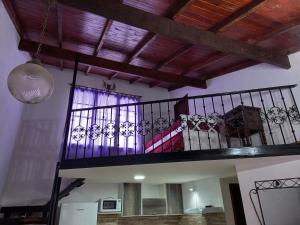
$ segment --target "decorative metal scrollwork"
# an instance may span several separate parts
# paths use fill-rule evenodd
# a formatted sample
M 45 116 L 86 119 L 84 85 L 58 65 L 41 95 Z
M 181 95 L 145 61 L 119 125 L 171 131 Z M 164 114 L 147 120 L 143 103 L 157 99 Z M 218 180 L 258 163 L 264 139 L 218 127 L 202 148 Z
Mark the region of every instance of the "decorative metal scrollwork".
M 100 125 L 95 124 L 91 125 L 88 129 L 87 134 L 90 139 L 94 140 L 100 137 L 102 133 L 102 129 L 101 129 Z
M 116 128 L 114 123 L 107 123 L 104 128 L 103 131 L 104 136 L 110 139 L 114 138 L 114 136 L 115 138 Z
M 272 189 L 289 188 L 300 188 L 300 178 L 287 178 L 285 179 L 268 180 L 264 181 L 256 181 L 255 184 L 257 190 L 265 190 Z
M 85 137 L 86 133 L 86 129 L 83 127 L 79 125 L 80 126 L 76 126 L 72 131 L 72 134 L 71 135 L 72 139 L 78 142 L 82 140 Z
M 143 120 L 139 122 L 138 127 L 138 134 L 145 136 L 149 133 L 151 132 L 151 126 L 150 122 L 146 120 Z
M 133 136 L 135 132 L 135 127 L 134 123 L 127 121 L 125 122 L 120 124 L 120 133 L 121 135 L 126 137 Z
M 283 125 L 289 118 L 292 123 L 300 124 L 300 115 L 295 105 L 292 106 L 286 110 L 283 108 L 276 106 L 266 110 L 266 113 L 261 112 L 261 117 L 263 122 L 269 121 L 273 124 L 278 125 Z
M 300 115 L 296 106 L 294 105 L 288 109 L 288 115 L 290 118 L 292 122 L 296 123 L 300 123 Z
M 154 128 L 155 132 L 161 132 L 165 130 L 168 126 L 168 122 L 167 119 L 163 118 L 159 118 L 155 120 L 154 124 Z
M 287 115 L 286 111 L 282 108 L 275 106 L 267 110 L 267 118 L 272 122 L 278 125 L 282 125 L 287 119 Z

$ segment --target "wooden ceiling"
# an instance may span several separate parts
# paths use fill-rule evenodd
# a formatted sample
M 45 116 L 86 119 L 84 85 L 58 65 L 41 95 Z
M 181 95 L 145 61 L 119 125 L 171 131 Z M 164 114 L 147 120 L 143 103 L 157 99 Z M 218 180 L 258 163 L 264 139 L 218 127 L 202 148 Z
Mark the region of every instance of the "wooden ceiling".
M 57 0 L 57 4 L 51 9 L 41 57 L 43 63 L 57 66 L 62 69 L 74 67 L 74 58 L 78 57 L 80 61 L 79 69 L 88 74 L 93 73 L 113 79 L 122 79 L 127 80 L 131 83 L 139 82 L 147 84 L 151 87 L 159 86 L 172 90 L 186 85 L 205 88 L 206 80 L 248 67 L 262 62 L 266 62 L 284 68 L 289 68 L 289 63 L 286 56 L 300 50 L 300 0 L 160 0 L 106 0 Z M 22 39 L 19 48 L 33 53 L 36 49 L 47 8 L 47 0 L 2 0 Z

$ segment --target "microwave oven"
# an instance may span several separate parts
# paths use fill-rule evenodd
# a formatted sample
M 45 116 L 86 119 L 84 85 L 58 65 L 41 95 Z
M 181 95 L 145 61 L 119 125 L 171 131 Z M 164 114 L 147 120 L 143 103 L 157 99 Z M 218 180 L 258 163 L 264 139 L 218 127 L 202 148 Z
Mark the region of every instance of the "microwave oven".
M 110 212 L 121 213 L 122 211 L 122 200 L 120 199 L 101 199 L 99 202 L 99 206 L 98 213 L 112 213 Z

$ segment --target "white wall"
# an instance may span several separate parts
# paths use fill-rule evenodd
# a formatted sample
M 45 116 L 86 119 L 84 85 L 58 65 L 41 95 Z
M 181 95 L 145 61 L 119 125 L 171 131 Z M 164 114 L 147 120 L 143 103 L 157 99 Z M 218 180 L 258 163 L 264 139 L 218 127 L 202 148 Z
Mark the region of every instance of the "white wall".
M 182 97 L 186 94 L 189 94 L 189 96 L 207 94 L 217 93 L 231 91 L 236 91 L 248 89 L 261 88 L 283 85 L 294 84 L 300 84 L 300 52 L 298 52 L 289 56 L 291 67 L 289 70 L 282 69 L 268 64 L 261 64 L 250 67 L 242 70 L 227 74 L 223 76 L 208 80 L 208 89 L 201 89 L 190 87 L 186 87 L 179 89 L 170 92 L 170 97 Z M 295 88 L 295 94 L 298 95 L 300 94 L 300 87 Z M 298 103 L 300 103 L 300 99 L 298 99 Z
M 114 199 L 119 198 L 120 184 L 115 184 L 99 183 L 91 181 L 85 181 L 85 184 L 80 187 L 73 190 L 70 194 L 70 195 L 64 198 L 59 202 L 61 203 L 82 202 L 95 202 L 99 200 L 99 199 L 103 199 L 114 198 Z
M 5 194 L 2 200 L 2 205 L 41 204 L 49 199 L 51 191 L 55 168 L 62 141 L 64 124 L 65 122 L 68 99 L 70 84 L 72 79 L 73 71 L 68 69 L 62 71 L 55 67 L 47 66 L 48 71 L 53 74 L 55 82 L 55 88 L 53 96 L 45 102 L 35 105 L 25 105 L 22 117 L 22 122 L 20 128 L 20 134 L 14 152 L 9 172 L 9 178 L 5 190 Z M 138 84 L 129 85 L 129 82 L 116 80 L 116 91 L 136 95 L 142 96 L 142 101 L 146 101 L 158 99 L 168 98 L 169 94 L 166 89 L 158 88 L 149 89 L 146 85 Z M 92 75 L 87 76 L 79 71 L 77 84 L 97 88 L 103 88 L 102 76 Z
M 211 177 L 213 178 L 207 178 L 192 182 L 190 182 L 182 184 L 183 201 L 183 205 L 184 209 L 185 212 L 190 209 L 201 208 L 205 208 L 205 206 L 210 205 L 214 206 L 215 207 L 222 207 L 223 209 L 223 203 L 221 190 L 220 183 L 220 179 L 216 177 Z M 193 192 L 188 189 L 193 188 Z
M 256 216 L 252 205 L 249 196 L 249 191 L 255 187 L 254 182 L 257 181 L 288 178 L 300 177 L 300 156 L 290 156 L 288 157 L 273 157 L 253 159 L 246 159 L 237 161 L 236 166 L 242 197 L 247 223 L 249 225 L 260 225 Z M 282 204 L 281 212 L 274 210 L 273 213 L 274 220 L 287 222 L 289 218 L 290 219 L 297 217 L 299 218 L 299 213 L 290 214 L 292 212 L 285 212 L 284 210 L 290 209 L 284 205 L 288 206 L 289 202 L 283 201 L 279 204 Z M 270 200 L 269 203 L 263 202 L 261 203 L 270 205 L 262 205 L 267 208 L 273 207 L 272 204 L 276 201 L 275 197 L 273 203 Z M 298 204 L 298 208 L 294 210 L 297 210 L 299 212 L 300 208 Z M 297 195 L 294 195 L 294 198 L 297 198 Z M 265 225 L 274 225 L 268 223 Z M 291 197 L 292 196 L 284 195 L 287 197 Z M 280 223 L 283 224 L 290 224 L 288 223 Z
M 18 136 L 18 129 L 22 112 L 23 105 L 11 96 L 7 87 L 7 78 L 9 73 L 14 67 L 27 61 L 30 59 L 29 55 L 18 51 L 17 48 L 19 40 L 19 37 L 6 11 L 1 0 L 0 5 L 0 76 L 0 96 L 1 100 L 0 115 L 0 122 L 1 126 L 0 133 L 0 142 L 1 146 L 0 155 L 0 200 L 6 179 L 9 165 L 11 157 L 15 143 L 15 140 Z M 1 201 L 0 204 L 1 207 Z

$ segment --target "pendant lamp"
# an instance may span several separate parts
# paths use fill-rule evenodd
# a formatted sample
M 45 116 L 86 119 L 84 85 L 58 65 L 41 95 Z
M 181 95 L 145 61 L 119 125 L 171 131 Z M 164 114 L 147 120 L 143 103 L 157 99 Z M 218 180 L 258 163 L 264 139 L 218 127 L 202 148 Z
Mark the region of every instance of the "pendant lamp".
M 19 65 L 12 70 L 9 75 L 7 81 L 8 88 L 13 97 L 14 97 L 19 101 L 26 104 L 34 104 L 39 103 L 47 99 L 52 95 L 54 88 L 54 81 L 52 76 L 45 68 L 41 63 L 39 59 L 39 55 L 41 50 L 42 44 L 42 39 L 45 34 L 47 23 L 50 9 L 52 5 L 50 1 L 49 2 L 47 11 L 43 25 L 42 31 L 40 35 L 40 39 L 36 54 L 36 58 L 24 64 Z

